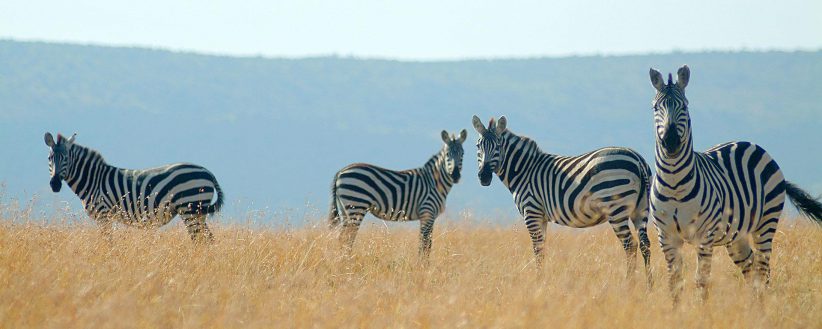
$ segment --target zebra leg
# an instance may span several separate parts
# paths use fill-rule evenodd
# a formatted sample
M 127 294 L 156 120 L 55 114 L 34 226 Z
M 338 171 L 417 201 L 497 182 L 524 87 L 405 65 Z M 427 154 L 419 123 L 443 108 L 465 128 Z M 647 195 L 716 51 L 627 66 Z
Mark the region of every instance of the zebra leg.
M 710 275 L 713 250 L 713 246 L 709 243 L 704 243 L 697 246 L 697 250 L 698 258 L 697 262 L 696 285 L 700 293 L 701 301 L 706 302 L 708 298 L 709 281 Z
M 213 242 L 213 235 L 208 227 L 206 223 L 206 215 L 191 213 L 186 213 L 181 215 L 183 221 L 192 240 L 196 243 L 209 243 Z
M 762 288 L 768 288 L 770 281 L 770 266 L 771 244 L 775 230 L 775 229 L 762 236 L 753 237 L 753 241 L 754 251 L 752 264 L 753 268 L 753 284 L 757 297 L 761 297 Z
M 677 238 L 667 238 L 660 229 L 659 238 L 660 246 L 664 254 L 666 260 L 669 277 L 669 288 L 672 295 L 673 302 L 676 306 L 679 302 L 681 293 L 683 288 L 682 267 L 683 262 L 681 252 L 683 241 Z
M 361 223 L 366 213 L 367 209 L 362 207 L 354 207 L 348 206 L 342 219 L 342 229 L 340 232 L 339 238 L 347 255 L 351 255 L 356 236 Z
M 770 249 L 766 252 L 756 250 L 753 254 L 753 261 L 752 282 L 757 299 L 761 297 L 764 289 L 769 285 L 770 277 L 770 270 L 769 266 L 770 254 Z M 758 249 L 755 241 L 754 246 Z
M 627 257 L 627 267 L 626 278 L 629 278 L 635 272 L 636 266 L 636 260 L 637 244 L 633 237 L 630 230 L 628 218 L 626 217 L 619 217 L 617 218 L 612 218 L 609 222 L 618 238 L 621 242 Z
M 633 218 L 632 218 L 635 228 L 636 228 L 639 241 L 639 249 L 642 255 L 644 262 L 647 286 L 648 290 L 652 289 L 653 285 L 653 280 L 650 262 L 650 242 L 647 233 L 647 216 L 638 216 Z
M 746 281 L 750 281 L 750 277 L 753 261 L 753 252 L 749 244 L 747 239 L 741 238 L 726 246 L 729 255 L 736 266 L 739 267 Z
M 540 270 L 544 261 L 544 255 L 543 251 L 544 245 L 543 215 L 531 212 L 527 212 L 525 216 L 525 223 L 531 237 L 533 250 L 537 266 Z
M 759 226 L 753 234 L 753 246 L 755 250 L 753 265 L 755 272 L 754 283 L 755 287 L 761 284 L 767 287 L 770 282 L 770 269 L 769 265 L 773 239 L 777 229 L 780 212 L 772 213 L 770 218 L 761 219 Z
M 420 242 L 419 253 L 420 257 L 423 261 L 427 261 L 430 254 L 431 244 L 432 246 L 431 237 L 435 220 L 432 216 L 426 214 L 421 217 L 420 222 Z

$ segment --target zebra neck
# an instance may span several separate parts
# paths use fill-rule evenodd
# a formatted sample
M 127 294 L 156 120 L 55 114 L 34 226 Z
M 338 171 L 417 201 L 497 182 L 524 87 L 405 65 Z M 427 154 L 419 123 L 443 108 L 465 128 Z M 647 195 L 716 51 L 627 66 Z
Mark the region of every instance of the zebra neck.
M 658 141 L 656 147 L 656 162 L 655 160 L 657 188 L 667 195 L 672 195 L 690 191 L 694 185 L 696 173 L 695 160 L 696 162 L 696 156 L 693 150 L 692 139 L 690 134 L 688 134 L 685 145 L 676 157 L 670 157 L 665 154 L 664 149 Z
M 520 177 L 523 173 L 537 157 L 543 154 L 536 143 L 529 138 L 519 136 L 508 131 L 504 131 L 502 137 L 502 141 L 500 159 L 500 163 L 496 173 L 505 186 L 509 188 L 512 192 L 520 181 Z
M 91 149 L 77 145 L 73 145 L 71 152 L 71 159 L 66 179 L 66 182 L 75 193 L 86 203 L 95 195 L 95 192 L 99 190 L 103 180 L 104 174 L 110 172 L 114 167 L 108 165 L 100 154 Z
M 432 157 L 423 168 L 427 172 L 428 172 L 440 195 L 447 195 L 453 185 L 452 178 L 446 169 L 445 162 L 446 155 L 445 154 L 446 150 L 443 149 Z

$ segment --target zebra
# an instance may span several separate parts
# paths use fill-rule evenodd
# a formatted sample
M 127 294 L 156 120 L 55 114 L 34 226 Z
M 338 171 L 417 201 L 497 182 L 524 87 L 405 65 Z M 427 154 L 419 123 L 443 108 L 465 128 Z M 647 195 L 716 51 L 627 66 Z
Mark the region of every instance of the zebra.
M 345 167 L 334 175 L 331 191 L 332 196 L 329 217 L 329 224 L 332 229 L 342 226 L 339 236 L 344 248 L 350 252 L 363 217 L 368 213 L 387 221 L 397 221 L 420 220 L 420 239 L 419 254 L 422 259 L 428 259 L 431 247 L 431 236 L 435 220 L 444 210 L 447 196 L 453 185 L 459 182 L 461 175 L 463 152 L 462 144 L 468 135 L 464 128 L 458 136 L 449 135 L 444 129 L 441 133 L 443 145 L 440 151 L 432 156 L 422 167 L 403 171 L 395 171 L 364 163 L 356 163 Z
M 688 104 L 684 91 L 689 82 L 690 70 L 687 65 L 678 68 L 676 84 L 669 73 L 667 85 L 659 71 L 650 68 L 650 80 L 657 92 L 652 102 L 655 126 L 656 175 L 651 188 L 651 211 L 658 233 L 660 245 L 665 257 L 669 274 L 669 286 L 674 303 L 678 303 L 682 289 L 682 257 L 680 251 L 685 242 L 697 247 L 697 262 L 696 285 L 703 301 L 707 299 L 713 247 L 725 246 L 730 257 L 758 293 L 760 285 L 768 285 L 770 278 L 769 261 L 774 237 L 786 194 L 803 214 L 817 221 L 822 221 L 822 204 L 795 185 L 785 180 L 779 166 L 763 148 L 753 143 L 742 141 L 721 144 L 702 152 L 694 152 Z
M 650 243 L 647 235 L 648 193 L 650 178 L 650 168 L 639 154 L 631 149 L 619 147 L 607 147 L 576 156 L 562 156 L 542 152 L 534 140 L 516 134 L 507 129 L 507 119 L 503 115 L 496 123 L 492 117 L 487 128 L 475 114 L 472 124 L 480 136 L 477 145 L 480 183 L 484 186 L 490 185 L 494 172 L 512 194 L 517 210 L 524 219 L 529 232 L 538 268 L 541 268 L 544 257 L 543 248 L 549 222 L 576 228 L 585 228 L 608 222 L 621 242 L 627 256 L 627 276 L 635 272 L 637 246 L 629 226 L 629 221 L 633 223 L 639 238 L 639 247 L 643 256 L 648 287 L 653 286 L 650 265 Z
M 49 160 L 50 186 L 53 192 L 60 192 L 64 180 L 81 200 L 86 214 L 100 226 L 106 238 L 110 240 L 113 221 L 139 227 L 157 227 L 165 225 L 178 215 L 182 218 L 192 239 L 196 242 L 209 242 L 214 239 L 205 221 L 206 215 L 218 212 L 223 204 L 223 193 L 213 174 L 201 166 L 187 163 L 177 163 L 149 169 L 141 170 L 122 169 L 108 164 L 100 153 L 90 148 L 75 143 L 76 133 L 68 139 L 58 133 L 56 142 L 51 133 L 47 132 L 44 137 L 46 145 L 50 148 Z M 213 204 L 211 201 L 216 192 L 217 197 Z

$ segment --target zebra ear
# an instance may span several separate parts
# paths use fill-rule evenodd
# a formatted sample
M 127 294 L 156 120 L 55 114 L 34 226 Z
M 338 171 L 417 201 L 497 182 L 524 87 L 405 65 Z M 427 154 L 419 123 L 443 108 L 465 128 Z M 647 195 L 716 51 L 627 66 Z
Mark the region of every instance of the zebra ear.
M 480 135 L 484 134 L 487 130 L 478 116 L 474 115 L 472 119 L 472 123 L 475 129 Z
M 441 133 L 441 137 L 444 143 L 448 144 L 451 140 L 451 139 L 447 131 L 445 130 L 444 129 Z
M 55 143 L 54 140 L 52 133 L 46 132 L 44 138 L 45 144 L 49 147 L 53 147 Z
M 507 118 L 504 116 L 502 116 L 498 119 L 495 132 L 499 135 L 503 133 L 507 128 Z
M 651 68 L 649 73 L 651 82 L 655 89 L 660 92 L 664 89 L 665 85 L 664 79 L 659 71 L 653 68 Z
M 460 142 L 458 143 L 464 143 L 464 142 L 467 138 L 467 131 L 466 129 L 462 129 L 460 133 L 458 141 Z
M 77 133 L 75 133 L 69 138 L 68 138 L 67 142 L 70 144 L 73 144 L 75 140 Z
M 690 71 L 688 66 L 687 65 L 683 65 L 683 66 L 679 68 L 677 72 L 678 76 L 676 85 L 681 89 L 684 90 L 685 88 L 688 84 L 690 75 Z

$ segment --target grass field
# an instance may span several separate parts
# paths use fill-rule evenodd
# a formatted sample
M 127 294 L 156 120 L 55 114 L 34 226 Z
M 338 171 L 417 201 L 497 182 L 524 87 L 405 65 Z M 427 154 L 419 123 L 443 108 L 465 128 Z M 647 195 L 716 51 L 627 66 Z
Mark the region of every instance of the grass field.
M 418 264 L 416 223 L 384 225 L 370 217 L 358 237 L 353 258 L 346 258 L 323 225 L 317 228 L 281 229 L 215 225 L 216 244 L 205 246 L 193 246 L 179 220 L 159 232 L 121 228 L 116 231 L 113 245 L 106 244 L 95 227 L 85 219 L 47 224 L 20 221 L 16 212 L 0 212 L 0 296 L 0 326 L 9 328 L 40 327 L 126 328 L 131 327 L 401 327 L 525 327 L 644 328 L 686 327 L 749 328 L 784 327 L 809 328 L 822 326 L 822 230 L 803 220 L 782 223 L 774 245 L 772 286 L 761 300 L 755 300 L 722 247 L 714 257 L 712 296 L 705 306 L 697 300 L 693 282 L 695 255 L 692 248 L 686 254 L 686 293 L 680 308 L 673 310 L 666 286 L 664 261 L 654 240 L 652 254 L 656 286 L 647 293 L 640 271 L 626 281 L 624 253 L 609 227 L 586 230 L 553 229 L 547 242 L 546 267 L 540 272 L 534 268 L 528 237 L 522 225 L 496 227 L 446 219 L 437 224 L 431 261 L 427 268 Z

